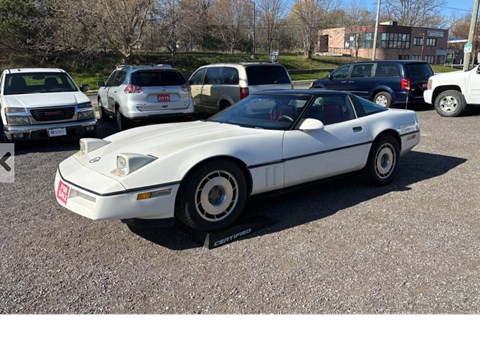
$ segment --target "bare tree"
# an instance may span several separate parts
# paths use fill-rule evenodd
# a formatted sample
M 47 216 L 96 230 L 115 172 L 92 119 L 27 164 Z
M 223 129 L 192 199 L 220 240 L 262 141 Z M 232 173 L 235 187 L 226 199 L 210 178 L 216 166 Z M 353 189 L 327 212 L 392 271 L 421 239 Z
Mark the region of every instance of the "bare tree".
M 444 0 L 384 0 L 384 6 L 386 14 L 393 20 L 398 21 L 399 25 L 409 26 L 432 27 L 440 27 L 445 25 L 445 19 L 440 15 L 442 8 L 445 4 Z
M 232 53 L 237 49 L 241 42 L 247 35 L 247 27 L 245 24 L 251 23 L 251 18 L 253 14 L 253 3 L 248 0 L 217 0 L 212 7 L 212 24 L 226 48 Z
M 353 49 L 356 61 L 358 61 L 359 50 L 367 41 L 373 41 L 373 37 L 367 40 L 366 36 L 371 36 L 371 32 L 366 30 L 373 28 L 372 27 L 375 21 L 375 16 L 368 9 L 362 8 L 357 2 L 352 2 L 346 12 L 344 21 L 347 39 L 350 49 Z
M 289 17 L 291 22 L 295 25 L 298 30 L 299 39 L 302 43 L 305 57 L 310 58 L 313 56 L 318 36 L 319 29 L 327 28 L 329 24 L 328 15 L 334 4 L 332 0 L 297 0 L 292 6 Z
M 258 0 L 257 2 L 260 14 L 260 27 L 265 36 L 266 47 L 267 53 L 271 53 L 273 41 L 278 38 L 278 31 L 283 21 L 281 21 L 285 14 L 286 8 L 286 4 L 285 0 Z
M 163 43 L 171 53 L 173 60 L 177 51 L 179 28 L 182 17 L 179 1 L 175 0 L 161 0 L 157 2 L 155 9 L 156 20 L 161 34 L 163 34 Z
M 134 47 L 140 44 L 147 19 L 147 15 L 151 13 L 154 0 L 97 0 L 92 3 L 92 10 L 98 26 L 96 32 L 97 40 L 108 43 L 109 48 L 119 53 L 122 57 L 124 62 L 128 62 L 131 58 Z

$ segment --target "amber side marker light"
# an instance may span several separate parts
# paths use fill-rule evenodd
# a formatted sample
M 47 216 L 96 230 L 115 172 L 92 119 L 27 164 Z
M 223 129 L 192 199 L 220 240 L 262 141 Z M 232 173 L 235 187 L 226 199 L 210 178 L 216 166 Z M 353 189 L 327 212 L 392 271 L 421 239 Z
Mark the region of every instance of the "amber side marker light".
M 146 193 L 141 193 L 137 195 L 137 200 L 143 200 L 150 199 L 152 195 L 151 191 Z

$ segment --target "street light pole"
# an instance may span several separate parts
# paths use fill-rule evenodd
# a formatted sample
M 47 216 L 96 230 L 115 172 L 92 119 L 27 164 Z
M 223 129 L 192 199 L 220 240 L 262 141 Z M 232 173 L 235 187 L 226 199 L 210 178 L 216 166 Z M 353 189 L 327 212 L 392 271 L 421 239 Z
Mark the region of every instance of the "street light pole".
M 479 0 L 475 0 L 473 9 L 472 14 L 470 26 L 468 39 L 467 44 L 468 46 L 468 44 L 473 47 L 473 44 L 476 27 L 478 14 L 479 4 Z M 470 56 L 471 52 L 473 49 L 471 48 L 470 52 L 465 52 L 464 50 L 464 60 L 463 69 L 464 71 L 468 70 L 469 65 L 470 61 Z
M 378 0 L 377 4 L 376 21 L 375 26 L 373 43 L 372 56 L 372 60 L 375 60 L 376 54 L 376 48 L 378 32 L 379 20 L 380 14 L 381 0 Z

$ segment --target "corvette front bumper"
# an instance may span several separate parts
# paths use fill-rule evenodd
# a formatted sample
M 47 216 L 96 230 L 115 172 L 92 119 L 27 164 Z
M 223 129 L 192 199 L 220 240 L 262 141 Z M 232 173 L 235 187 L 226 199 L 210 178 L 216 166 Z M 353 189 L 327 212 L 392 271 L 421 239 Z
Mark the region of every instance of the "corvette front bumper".
M 169 219 L 174 217 L 175 199 L 180 184 L 173 184 L 153 186 L 148 188 L 136 189 L 129 190 L 127 189 L 106 194 L 100 194 L 92 190 L 87 189 L 80 184 L 76 184 L 68 180 L 68 176 L 62 175 L 58 169 L 55 179 L 55 195 L 58 203 L 69 210 L 85 217 L 95 220 L 120 219 Z M 139 194 L 144 194 L 151 193 L 151 197 L 147 199 L 139 199 Z M 114 182 L 114 180 L 105 177 L 104 181 L 109 181 Z

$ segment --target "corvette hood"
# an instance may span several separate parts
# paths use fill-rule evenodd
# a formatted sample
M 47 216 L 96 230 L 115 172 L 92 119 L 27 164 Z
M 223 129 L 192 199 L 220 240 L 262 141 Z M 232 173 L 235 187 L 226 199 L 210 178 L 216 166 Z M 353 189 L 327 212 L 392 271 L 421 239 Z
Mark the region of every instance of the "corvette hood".
M 131 178 L 140 177 L 140 173 L 150 167 L 161 170 L 162 174 L 155 177 L 171 181 L 178 181 L 184 172 L 196 163 L 213 156 L 233 156 L 245 162 L 247 166 L 252 164 L 278 160 L 282 155 L 282 147 L 283 131 L 246 128 L 234 125 L 209 122 L 196 121 L 187 123 L 176 123 L 145 126 L 118 133 L 103 139 L 112 142 L 83 156 L 73 155 L 83 166 L 117 180 L 120 178 L 112 172 L 116 166 L 116 156 L 122 153 L 130 153 L 154 156 L 158 158 L 140 170 L 119 180 L 127 184 Z M 166 177 L 167 172 L 172 174 L 171 178 Z M 142 184 L 147 179 L 141 179 Z
M 51 92 L 49 93 L 37 93 L 31 94 L 9 95 L 5 95 L 3 98 L 4 106 L 9 107 L 37 108 L 54 107 L 69 105 L 71 106 L 80 103 L 88 102 L 89 100 L 87 96 L 80 92 Z
M 196 122 L 146 126 L 118 133 L 104 139 L 113 142 L 103 150 L 117 154 L 120 152 L 145 154 L 152 155 L 159 158 L 176 152 L 194 148 L 202 144 L 223 141 L 233 138 L 237 139 L 242 136 L 249 137 L 261 134 L 263 130 L 259 129 L 245 128 L 234 125 L 209 122 L 196 121 Z

